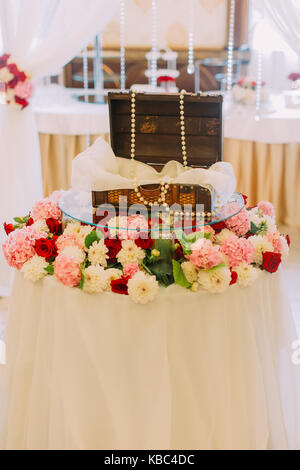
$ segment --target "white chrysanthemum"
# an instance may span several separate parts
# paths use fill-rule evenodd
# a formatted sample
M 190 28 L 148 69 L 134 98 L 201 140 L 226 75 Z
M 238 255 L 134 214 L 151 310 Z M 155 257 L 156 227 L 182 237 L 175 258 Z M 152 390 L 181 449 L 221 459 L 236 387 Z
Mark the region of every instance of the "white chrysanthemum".
M 44 268 L 48 268 L 49 264 L 45 259 L 46 258 L 35 255 L 22 266 L 21 271 L 24 275 L 25 279 L 29 280 L 33 282 L 36 282 L 40 280 L 47 275 L 47 273 Z
M 284 261 L 288 258 L 289 254 L 289 247 L 285 237 L 281 236 L 280 237 L 282 244 L 282 248 L 281 253 L 282 257 L 282 261 Z
M 75 258 L 75 260 L 81 263 L 83 262 L 85 258 L 85 254 L 83 250 L 82 250 L 76 246 L 68 246 L 64 248 L 60 253 L 62 253 L 68 256 Z
M 220 245 L 224 242 L 231 236 L 236 236 L 236 234 L 232 231 L 226 228 L 224 229 L 222 229 L 220 233 L 215 235 L 215 243 L 219 245 Z
M 124 238 L 124 239 L 128 238 L 128 229 L 127 231 L 128 225 L 128 220 L 126 216 L 118 216 L 111 218 L 108 223 L 111 238 L 115 238 L 116 236 L 120 236 L 120 238 Z
M 41 232 L 49 232 L 49 229 L 47 225 L 45 220 L 41 219 L 40 219 L 33 223 L 31 227 L 35 229 L 36 231 Z
M 256 235 L 249 238 L 250 242 L 251 241 L 255 248 L 254 260 L 254 264 L 261 265 L 263 261 L 263 253 L 268 251 L 269 252 L 273 252 L 273 246 L 271 242 L 264 236 L 260 235 Z
M 124 266 L 127 264 L 134 263 L 141 263 L 145 256 L 145 252 L 141 248 L 137 246 L 133 240 L 123 240 L 122 243 L 122 248 L 117 255 L 117 258 L 120 263 Z
M 83 248 L 84 248 L 86 235 L 87 236 L 94 228 L 92 226 L 86 225 L 84 226 L 80 224 L 81 223 L 77 221 L 75 222 L 68 223 L 64 231 L 64 234 L 73 234 L 82 247 Z
M 100 264 L 101 266 L 106 267 L 107 265 L 107 260 L 108 256 L 107 255 L 108 249 L 105 245 L 104 240 L 99 240 L 101 241 L 94 241 L 88 250 L 88 259 L 91 263 L 92 265 L 96 265 Z
M 191 262 L 187 261 L 186 261 L 181 264 L 181 266 L 183 271 L 186 278 L 188 282 L 193 283 L 197 281 L 198 276 L 198 272 L 196 267 Z
M 107 287 L 107 277 L 104 268 L 98 265 L 96 266 L 92 265 L 86 268 L 85 268 L 83 272 L 84 276 L 83 291 L 89 293 L 99 293 L 104 291 Z
M 196 292 L 198 291 L 200 287 L 198 282 L 194 282 L 192 285 L 191 290 L 192 292 Z
M 123 274 L 121 270 L 114 268 L 110 268 L 106 270 L 105 269 L 105 273 L 107 281 L 107 290 L 111 290 L 111 281 L 114 280 L 119 279 L 122 275 Z
M 233 269 L 237 273 L 238 277 L 238 284 L 244 287 L 247 287 L 253 284 L 257 278 L 260 273 L 260 270 L 247 263 L 241 263 L 241 264 Z
M 249 211 L 250 217 L 250 222 L 254 223 L 258 228 L 262 223 L 265 223 L 266 227 L 266 232 L 272 232 L 277 231 L 276 222 L 275 224 L 275 219 L 267 215 L 263 214 L 263 213 L 257 206 Z
M 200 285 L 200 287 L 212 293 L 220 293 L 225 291 L 228 287 L 231 281 L 231 273 L 229 269 L 225 267 L 219 267 L 221 268 L 214 269 L 210 271 L 200 270 L 198 274 L 198 282 Z
M 155 276 L 150 276 L 141 271 L 137 272 L 128 282 L 128 293 L 130 298 L 136 303 L 146 304 L 150 301 L 154 300 L 158 292 L 159 286 Z

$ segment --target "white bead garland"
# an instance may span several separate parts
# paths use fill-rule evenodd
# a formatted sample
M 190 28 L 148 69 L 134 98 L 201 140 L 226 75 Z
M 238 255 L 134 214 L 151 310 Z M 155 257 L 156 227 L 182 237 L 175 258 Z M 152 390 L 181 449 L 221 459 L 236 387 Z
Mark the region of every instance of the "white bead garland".
M 230 5 L 230 10 L 229 31 L 228 52 L 227 74 L 227 89 L 228 93 L 231 93 L 232 89 L 233 81 L 233 62 L 234 40 L 234 34 L 235 12 L 235 0 L 231 0 Z
M 151 85 L 154 87 L 158 86 L 157 85 L 157 57 L 158 53 L 157 38 L 157 4 L 156 0 L 152 0 L 152 45 L 151 72 Z
M 120 0 L 120 81 L 121 91 L 125 91 L 126 87 L 126 79 L 125 58 L 125 0 Z
M 188 49 L 188 60 L 187 73 L 192 75 L 195 71 L 194 58 L 194 34 L 195 12 L 195 0 L 190 0 L 189 3 L 189 28 Z

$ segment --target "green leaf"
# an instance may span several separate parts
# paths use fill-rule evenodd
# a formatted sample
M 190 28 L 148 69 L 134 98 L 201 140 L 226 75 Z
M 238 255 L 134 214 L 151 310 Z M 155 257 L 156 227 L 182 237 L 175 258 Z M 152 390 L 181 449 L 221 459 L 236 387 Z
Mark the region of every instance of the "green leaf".
M 158 257 L 150 256 L 146 256 L 143 263 L 144 269 L 150 274 L 155 275 L 158 282 L 166 286 L 170 285 L 174 282 L 173 273 L 172 261 L 174 250 L 173 242 L 169 240 L 165 239 L 156 239 L 154 247 L 155 249 L 159 250 L 160 254 Z
M 259 231 L 259 227 L 251 221 L 250 230 L 250 232 L 255 234 Z
M 81 281 L 79 287 L 81 289 L 83 289 L 85 278 L 85 276 L 82 271 L 82 276 Z
M 53 275 L 54 273 L 54 268 L 53 264 L 48 264 L 50 265 L 43 269 L 50 275 Z
M 85 239 L 85 244 L 86 248 L 88 248 L 96 241 L 98 241 L 104 238 L 104 236 L 102 232 L 100 231 L 94 230 L 88 234 Z
M 251 221 L 250 227 L 250 231 L 251 233 L 256 235 L 257 234 L 262 234 L 266 232 L 267 230 L 267 225 L 265 221 L 262 221 L 260 225 L 258 226 Z
M 187 280 L 185 275 L 182 269 L 181 265 L 178 261 L 174 260 L 172 260 L 173 268 L 173 275 L 175 283 L 185 288 L 191 288 L 192 284 Z
M 19 224 L 23 224 L 24 223 L 23 218 L 18 217 L 14 217 L 14 219 L 13 220 Z
M 223 267 L 226 267 L 225 263 L 223 262 L 218 265 L 211 268 L 205 271 L 210 272 L 216 270 Z

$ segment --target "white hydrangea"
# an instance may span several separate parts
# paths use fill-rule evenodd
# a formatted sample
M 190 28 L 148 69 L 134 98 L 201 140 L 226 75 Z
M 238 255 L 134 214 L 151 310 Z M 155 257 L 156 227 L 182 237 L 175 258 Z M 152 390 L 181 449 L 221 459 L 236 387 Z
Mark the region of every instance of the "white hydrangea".
M 110 268 L 105 270 L 105 273 L 107 281 L 107 290 L 111 290 L 111 281 L 114 280 L 119 279 L 122 275 L 123 274 L 121 270 L 119 269 L 114 268 Z
M 48 274 L 45 270 L 49 265 L 50 264 L 46 261 L 44 257 L 41 257 L 36 254 L 22 266 L 21 271 L 24 275 L 25 279 L 33 282 L 37 282 L 43 278 Z
M 251 285 L 255 282 L 258 277 L 260 273 L 260 270 L 249 264 L 245 263 L 241 263 L 241 264 L 233 269 L 237 273 L 238 277 L 238 284 L 244 287 L 247 287 Z
M 104 268 L 98 265 L 96 266 L 92 265 L 86 268 L 85 268 L 83 272 L 84 276 L 83 291 L 89 293 L 99 293 L 104 291 L 107 287 L 107 277 Z
M 104 267 L 108 266 L 107 265 L 107 260 L 108 256 L 107 255 L 108 249 L 105 245 L 104 240 L 99 240 L 101 241 L 94 241 L 88 250 L 88 259 L 91 263 L 93 265 L 98 265 L 98 264 Z
M 145 304 L 150 301 L 154 300 L 157 295 L 159 287 L 158 283 L 155 276 L 150 276 L 141 271 L 137 272 L 128 282 L 128 293 L 130 298 L 136 303 Z
M 231 273 L 229 269 L 225 267 L 221 267 L 216 269 L 210 270 L 211 271 L 200 270 L 198 274 L 198 282 L 201 288 L 210 292 L 211 293 L 221 293 L 225 291 L 228 287 L 231 281 Z
M 250 242 L 251 241 L 255 248 L 254 260 L 254 264 L 261 265 L 263 261 L 263 253 L 268 251 L 269 252 L 273 252 L 273 246 L 271 242 L 264 236 L 260 235 L 256 235 L 249 238 Z
M 82 263 L 85 259 L 85 252 L 76 246 L 66 246 L 60 253 L 60 254 L 62 253 L 73 258 L 80 263 Z
M 193 283 L 197 281 L 198 277 L 198 272 L 196 267 L 191 262 L 187 261 L 186 261 L 181 264 L 181 266 L 183 271 L 186 278 L 188 282 Z
M 122 243 L 122 248 L 119 252 L 117 256 L 117 258 L 118 262 L 122 264 L 123 267 L 127 264 L 132 263 L 136 263 L 140 264 L 142 260 L 143 260 L 145 256 L 145 252 L 141 248 L 137 246 L 133 240 L 123 240 Z
M 45 220 L 41 219 L 40 219 L 33 223 L 31 227 L 35 229 L 36 231 L 40 232 L 44 232 L 48 233 L 49 231 L 49 229 L 47 225 Z
M 220 245 L 224 242 L 231 236 L 236 236 L 236 234 L 232 231 L 226 228 L 223 228 L 220 233 L 215 235 L 215 243 L 219 245 Z
M 64 234 L 73 234 L 82 247 L 83 249 L 85 245 L 85 239 L 88 234 L 94 229 L 92 226 L 86 225 L 81 225 L 80 222 L 76 221 L 74 222 L 68 223 L 64 231 Z

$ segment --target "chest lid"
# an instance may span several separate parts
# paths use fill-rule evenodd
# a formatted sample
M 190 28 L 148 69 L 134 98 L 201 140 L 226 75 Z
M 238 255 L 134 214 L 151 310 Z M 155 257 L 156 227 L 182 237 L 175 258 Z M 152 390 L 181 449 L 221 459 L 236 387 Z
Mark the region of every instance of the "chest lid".
M 164 165 L 171 160 L 182 162 L 181 133 L 179 94 L 163 94 L 137 93 L 135 97 L 135 126 L 135 159 L 157 167 Z M 221 95 L 185 94 L 184 99 L 186 147 L 188 166 L 199 167 L 210 167 L 213 163 L 222 160 L 223 132 L 222 125 L 222 105 L 223 99 Z M 116 156 L 130 158 L 131 148 L 131 96 L 129 92 L 121 93 L 111 92 L 108 96 L 110 118 L 111 146 Z

